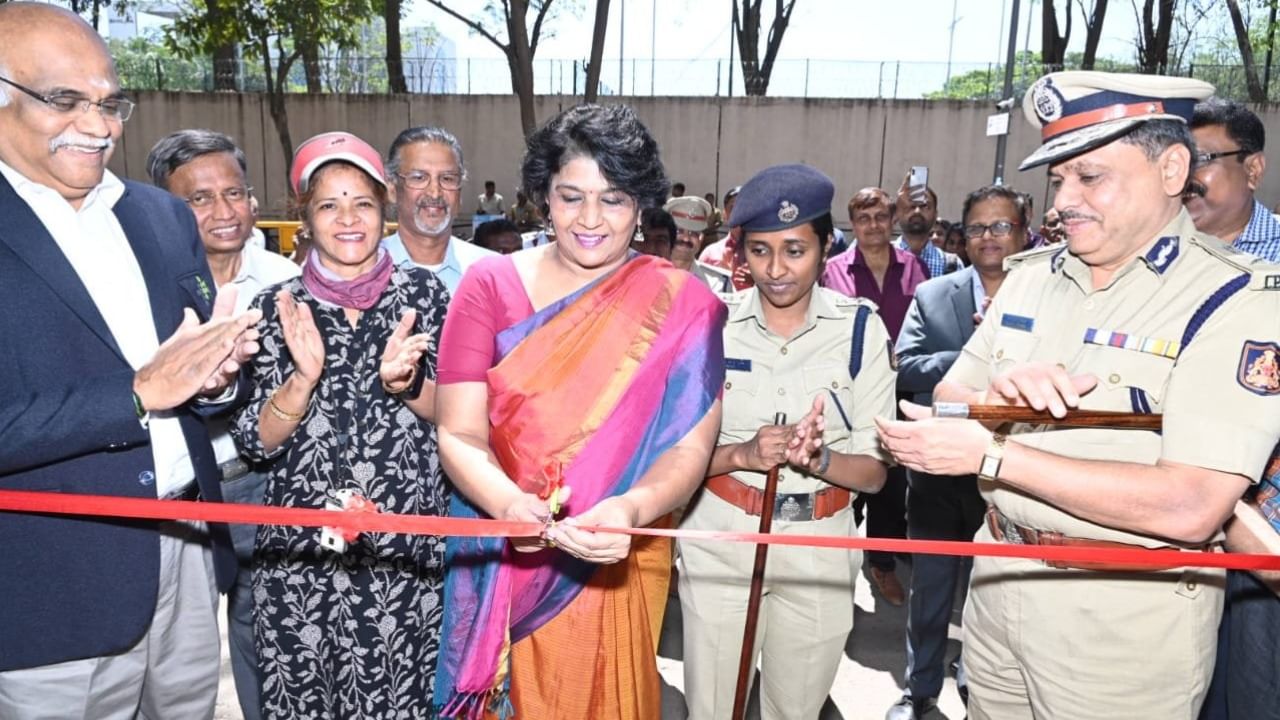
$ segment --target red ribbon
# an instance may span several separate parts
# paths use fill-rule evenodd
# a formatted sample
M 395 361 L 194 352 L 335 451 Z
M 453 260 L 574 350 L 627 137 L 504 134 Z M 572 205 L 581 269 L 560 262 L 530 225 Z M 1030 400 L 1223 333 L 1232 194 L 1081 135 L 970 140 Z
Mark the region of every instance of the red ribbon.
M 279 507 L 258 505 L 164 500 L 50 492 L 0 490 L 0 511 L 84 516 L 318 527 L 333 527 L 345 532 L 378 532 L 481 537 L 529 537 L 541 535 L 545 527 L 540 523 Z M 1280 570 L 1280 555 L 1262 555 L 1160 550 L 1025 545 L 952 541 L 930 541 L 833 536 L 792 535 L 649 528 L 616 528 L 581 526 L 586 530 L 634 535 L 663 536 L 698 541 L 726 541 L 746 543 L 922 554 L 1021 558 L 1072 563 L 1099 562 L 1128 565 L 1146 565 L 1153 568 L 1208 567 L 1247 570 Z

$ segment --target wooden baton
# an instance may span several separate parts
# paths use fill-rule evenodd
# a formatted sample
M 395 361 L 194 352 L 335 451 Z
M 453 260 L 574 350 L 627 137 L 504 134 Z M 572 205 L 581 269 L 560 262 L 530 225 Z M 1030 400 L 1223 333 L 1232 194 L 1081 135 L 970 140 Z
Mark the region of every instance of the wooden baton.
M 754 646 L 763 587 L 764 573 L 769 545 L 757 544 L 755 554 L 749 593 L 732 715 L 732 720 L 744 720 L 750 680 L 754 666 Z M 774 511 L 780 466 L 775 466 L 768 471 L 762 505 L 759 532 L 764 535 L 770 532 Z M 786 423 L 785 413 L 777 412 L 774 425 L 782 425 Z
M 1159 430 L 1162 426 L 1162 415 L 1158 414 L 1109 411 L 1069 409 L 1064 418 L 1055 418 L 1046 410 L 1036 410 L 1030 407 L 987 405 L 972 405 L 965 403 L 937 402 L 932 406 L 933 416 L 970 419 L 987 422 L 1008 422 L 1079 427 L 1103 427 Z

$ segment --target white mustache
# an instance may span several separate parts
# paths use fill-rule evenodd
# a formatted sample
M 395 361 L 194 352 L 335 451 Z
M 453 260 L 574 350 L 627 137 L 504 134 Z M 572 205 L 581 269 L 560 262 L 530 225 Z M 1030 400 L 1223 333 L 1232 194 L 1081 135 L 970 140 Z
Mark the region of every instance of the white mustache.
M 111 150 L 114 146 L 114 140 L 110 138 L 96 138 L 68 131 L 51 140 L 49 146 L 51 154 L 63 147 L 81 147 L 93 149 L 104 149 Z

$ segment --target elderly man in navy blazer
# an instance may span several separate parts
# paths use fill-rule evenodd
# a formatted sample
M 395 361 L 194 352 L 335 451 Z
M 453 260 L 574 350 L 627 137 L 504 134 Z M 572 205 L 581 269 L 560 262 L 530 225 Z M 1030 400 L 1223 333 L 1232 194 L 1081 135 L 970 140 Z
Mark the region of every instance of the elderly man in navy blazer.
M 256 348 L 253 313 L 231 318 L 232 295 L 217 298 L 192 214 L 183 202 L 160 190 L 118 179 L 104 168 L 134 105 L 122 96 L 105 43 L 78 16 L 50 5 L 8 2 L 0 10 L 0 308 L 0 488 L 168 499 L 220 500 L 218 471 L 202 417 L 226 408 L 241 364 Z M 2 718 L 212 718 L 218 675 L 215 573 L 220 586 L 228 584 L 236 572 L 224 526 L 6 514 L 0 521 L 0 712 Z
M 898 389 L 914 394 L 914 403 L 931 405 L 933 389 L 946 373 L 973 332 L 1005 276 L 1004 258 L 1025 248 L 1030 214 L 1023 195 L 1005 186 L 987 186 L 968 195 L 963 206 L 963 223 L 971 266 L 918 285 L 895 348 L 899 359 Z M 886 720 L 910 720 L 923 717 L 935 704 L 943 686 L 945 651 L 956 583 L 967 578 L 961 558 L 936 555 L 914 556 L 908 604 L 907 657 L 904 697 L 887 712 Z M 960 478 L 935 476 L 908 470 L 907 522 L 909 538 L 933 540 L 971 540 L 983 519 L 985 506 L 974 477 Z M 962 677 L 961 696 L 966 696 Z

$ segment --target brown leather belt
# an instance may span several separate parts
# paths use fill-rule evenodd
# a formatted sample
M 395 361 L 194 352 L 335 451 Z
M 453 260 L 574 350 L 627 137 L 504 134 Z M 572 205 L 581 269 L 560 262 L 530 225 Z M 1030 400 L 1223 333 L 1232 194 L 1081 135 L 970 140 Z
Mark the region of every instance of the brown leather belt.
M 831 487 L 812 493 L 776 494 L 773 518 L 778 521 L 793 522 L 817 520 L 829 517 L 851 506 L 852 492 L 843 488 Z M 737 507 L 752 516 L 758 516 L 762 513 L 764 491 L 743 483 L 728 474 L 708 477 L 704 488 L 721 499 Z
M 1047 546 L 1062 546 L 1140 550 L 1152 550 L 1144 546 L 1120 542 L 1071 537 L 1057 532 L 1032 529 L 1016 524 L 993 506 L 987 506 L 986 521 L 988 529 L 995 540 L 1006 543 Z M 1119 572 L 1157 572 L 1168 569 L 1144 565 L 1108 563 L 1104 562 L 1072 562 L 1045 560 L 1045 564 L 1053 568 Z M 1210 546 L 1206 546 L 1200 550 L 1207 550 Z

